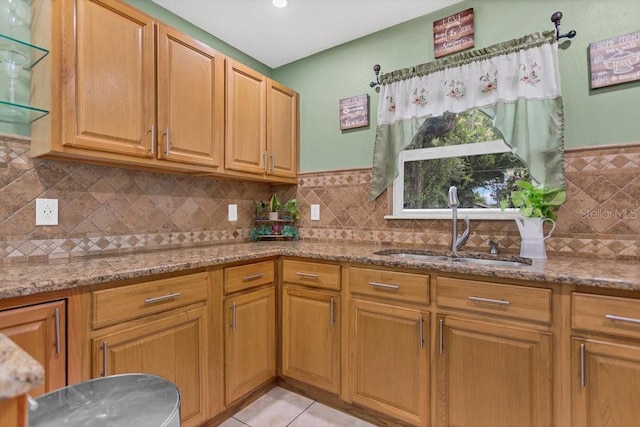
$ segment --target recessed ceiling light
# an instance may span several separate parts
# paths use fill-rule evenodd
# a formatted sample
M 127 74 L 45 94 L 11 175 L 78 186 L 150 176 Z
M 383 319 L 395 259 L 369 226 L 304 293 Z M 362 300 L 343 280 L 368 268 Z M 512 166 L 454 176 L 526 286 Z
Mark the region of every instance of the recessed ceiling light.
M 287 0 L 272 0 L 272 2 L 274 6 L 279 8 L 283 8 L 287 6 Z

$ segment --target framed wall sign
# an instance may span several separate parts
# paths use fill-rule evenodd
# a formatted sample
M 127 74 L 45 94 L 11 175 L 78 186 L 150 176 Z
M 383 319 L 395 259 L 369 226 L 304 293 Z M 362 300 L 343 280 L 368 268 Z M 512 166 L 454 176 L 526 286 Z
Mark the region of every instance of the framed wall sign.
M 613 85 L 623 83 L 640 80 L 640 31 L 636 32 L 614 37 L 608 39 L 590 43 L 589 48 L 590 70 L 591 88 L 594 89 Z
M 339 114 L 340 120 L 340 129 L 344 130 L 368 126 L 369 124 L 368 95 L 365 94 L 339 100 L 339 106 L 340 110 Z
M 436 59 L 446 55 L 470 48 L 475 47 L 474 28 L 474 19 L 473 8 L 471 8 L 437 21 L 433 22 L 434 46 L 434 55 Z

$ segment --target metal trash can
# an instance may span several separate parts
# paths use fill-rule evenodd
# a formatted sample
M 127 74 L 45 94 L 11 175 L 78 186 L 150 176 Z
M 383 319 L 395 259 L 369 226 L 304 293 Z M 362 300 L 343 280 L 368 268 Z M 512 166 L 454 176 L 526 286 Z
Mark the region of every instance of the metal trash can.
M 59 389 L 36 398 L 37 408 L 29 411 L 29 427 L 90 426 L 95 427 L 180 427 L 180 395 L 176 385 L 158 376 L 143 374 L 122 374 L 92 380 Z

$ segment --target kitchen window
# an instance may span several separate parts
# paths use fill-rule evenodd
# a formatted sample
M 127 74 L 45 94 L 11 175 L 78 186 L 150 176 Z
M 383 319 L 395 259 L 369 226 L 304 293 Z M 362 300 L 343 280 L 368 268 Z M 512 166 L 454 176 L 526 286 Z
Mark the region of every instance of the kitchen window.
M 513 190 L 515 181 L 521 179 L 530 180 L 527 166 L 513 154 L 493 125 L 491 119 L 479 110 L 473 109 L 460 114 L 446 113 L 439 117 L 425 121 L 409 146 L 398 157 L 398 175 L 393 184 L 393 215 L 386 217 L 403 219 L 424 218 L 451 218 L 451 211 L 447 204 L 448 189 L 452 185 L 457 186 L 460 205 L 458 212 L 460 216 L 467 216 L 471 219 L 507 219 L 515 217 L 517 211 L 513 209 L 502 211 L 499 207 L 500 201 Z

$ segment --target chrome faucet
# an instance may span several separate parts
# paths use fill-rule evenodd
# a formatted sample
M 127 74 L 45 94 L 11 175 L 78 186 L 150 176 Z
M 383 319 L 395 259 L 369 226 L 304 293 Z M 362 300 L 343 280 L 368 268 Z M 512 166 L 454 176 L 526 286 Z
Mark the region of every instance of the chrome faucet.
M 466 230 L 458 237 L 457 218 L 457 210 L 459 203 L 457 195 L 457 188 L 454 186 L 450 186 L 448 194 L 448 204 L 452 211 L 452 238 L 451 251 L 455 253 L 467 242 L 470 232 L 470 223 L 469 219 L 466 215 L 464 219 L 466 225 Z

